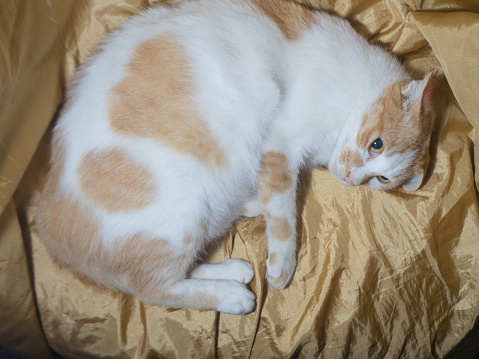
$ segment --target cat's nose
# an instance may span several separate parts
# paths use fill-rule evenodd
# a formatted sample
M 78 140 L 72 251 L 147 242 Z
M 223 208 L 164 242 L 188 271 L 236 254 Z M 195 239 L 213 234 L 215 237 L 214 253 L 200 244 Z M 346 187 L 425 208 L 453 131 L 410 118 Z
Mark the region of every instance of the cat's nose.
M 349 172 L 344 179 L 345 182 L 353 186 L 355 185 L 351 176 L 351 172 Z

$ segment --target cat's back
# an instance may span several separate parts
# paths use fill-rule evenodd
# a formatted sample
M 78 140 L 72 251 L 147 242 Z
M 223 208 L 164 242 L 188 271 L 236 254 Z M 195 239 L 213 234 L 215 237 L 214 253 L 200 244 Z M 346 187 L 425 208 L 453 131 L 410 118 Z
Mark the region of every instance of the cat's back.
M 275 30 L 269 25 L 254 24 L 254 16 L 260 16 L 241 1 L 187 1 L 177 6 L 152 8 L 128 21 L 105 39 L 99 50 L 79 72 L 54 131 L 52 149 L 52 166 L 39 207 L 37 222 L 43 238 L 54 253 L 57 239 L 67 243 L 84 240 L 91 245 L 95 236 L 105 245 L 133 237 L 140 232 L 159 238 L 170 239 L 197 236 L 213 237 L 223 233 L 239 213 L 245 198 L 252 190 L 260 167 L 261 145 L 265 130 L 275 111 L 279 98 L 278 86 L 267 69 L 273 49 L 263 36 L 257 36 L 255 41 L 248 41 L 259 30 L 271 38 L 266 32 Z
M 157 155 L 164 158 L 166 152 L 192 156 L 201 162 L 219 167 L 229 161 L 242 161 L 240 148 L 260 150 L 258 146 L 275 111 L 280 99 L 280 91 L 272 65 L 277 57 L 278 44 L 281 40 L 274 26 L 262 20 L 264 16 L 244 1 L 228 1 L 208 0 L 180 2 L 177 6 L 154 7 L 129 20 L 103 42 L 96 55 L 89 59 L 76 80 L 56 130 L 64 137 L 70 152 L 85 153 L 89 149 L 109 144 L 137 148 L 140 140 L 160 151 Z M 233 146 L 236 151 L 228 151 Z

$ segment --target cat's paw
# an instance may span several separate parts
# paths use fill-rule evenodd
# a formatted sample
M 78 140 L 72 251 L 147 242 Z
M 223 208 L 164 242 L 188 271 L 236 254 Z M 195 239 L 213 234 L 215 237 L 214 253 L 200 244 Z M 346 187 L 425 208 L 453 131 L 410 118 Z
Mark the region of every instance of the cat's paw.
M 267 266 L 266 277 L 268 284 L 277 289 L 282 289 L 286 287 L 290 282 L 293 276 L 296 266 L 296 258 L 292 256 L 288 258 L 286 257 L 280 258 L 274 252 L 268 256 Z
M 253 269 L 250 263 L 246 261 L 241 259 L 236 259 L 234 258 L 226 260 L 222 263 L 222 267 L 223 275 L 225 279 L 230 279 L 242 283 L 247 284 L 251 282 L 255 274 Z
M 228 284 L 222 287 L 221 293 L 215 293 L 220 302 L 216 309 L 217 311 L 236 315 L 249 313 L 254 309 L 255 305 L 255 296 L 252 292 L 247 289 L 245 285 L 235 281 L 228 281 Z
M 205 279 L 212 279 L 219 280 L 223 279 L 227 280 L 231 280 L 242 283 L 247 284 L 251 282 L 254 276 L 254 272 L 250 263 L 241 259 L 228 259 L 221 263 L 208 264 L 202 264 L 193 269 L 190 275 L 190 278 Z

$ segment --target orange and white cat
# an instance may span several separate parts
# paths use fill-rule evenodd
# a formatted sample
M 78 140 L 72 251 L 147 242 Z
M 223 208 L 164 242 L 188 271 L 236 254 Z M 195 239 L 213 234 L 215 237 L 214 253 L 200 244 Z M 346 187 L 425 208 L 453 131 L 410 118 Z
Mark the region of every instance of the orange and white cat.
M 266 276 L 268 283 L 275 288 L 284 288 L 291 281 L 296 265 L 296 191 L 298 171 L 325 165 L 345 185 L 361 185 L 384 190 L 400 187 L 410 191 L 420 187 L 429 159 L 428 150 L 432 125 L 430 111 L 432 90 L 436 74 L 430 73 L 422 80 L 414 81 L 395 58 L 360 37 L 345 20 L 319 11 L 313 11 L 288 0 L 198 0 L 180 2 L 174 5 L 153 7 L 129 20 L 107 37 L 100 49 L 79 72 L 53 134 L 51 168 L 38 209 L 36 221 L 42 240 L 55 258 L 75 271 L 110 289 L 133 294 L 144 302 L 176 308 L 210 309 L 235 314 L 251 312 L 255 304 L 255 296 L 246 286 L 254 276 L 251 264 L 240 259 L 230 259 L 220 264 L 200 264 L 198 258 L 205 246 L 223 236 L 242 215 L 265 217 L 269 251 Z

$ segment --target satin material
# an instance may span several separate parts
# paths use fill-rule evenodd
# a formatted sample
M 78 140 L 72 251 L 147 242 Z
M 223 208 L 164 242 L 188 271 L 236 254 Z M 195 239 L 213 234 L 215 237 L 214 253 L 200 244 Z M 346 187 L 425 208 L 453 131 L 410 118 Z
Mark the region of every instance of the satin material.
M 419 191 L 408 193 L 401 190 L 387 193 L 340 185 L 324 168 L 302 175 L 298 201 L 299 237 L 298 265 L 292 284 L 285 290 L 270 289 L 264 279 L 267 250 L 263 217 L 241 220 L 235 229 L 211 254 L 210 261 L 217 262 L 233 257 L 251 261 L 256 275 L 250 286 L 257 296 L 257 306 L 251 314 L 240 316 L 188 310 L 175 310 L 143 304 L 133 297 L 114 293 L 81 281 L 54 263 L 36 235 L 33 219 L 46 166 L 49 134 L 64 88 L 70 84 L 74 71 L 92 52 L 106 32 L 146 6 L 161 1 L 119 0 L 92 1 L 80 0 L 3 0 L 0 9 L 0 208 L 0 344 L 30 357 L 48 358 L 49 348 L 68 358 L 236 357 L 245 358 L 299 357 L 304 358 L 442 358 L 455 347 L 453 355 L 471 359 L 479 350 L 474 324 L 479 316 L 479 209 L 477 200 L 479 129 L 479 4 L 475 1 L 346 1 L 301 0 L 305 4 L 333 11 L 348 18 L 359 32 L 397 54 L 417 79 L 435 68 L 439 74 L 434 96 L 435 126 L 431 148 L 431 163 L 424 185 Z

